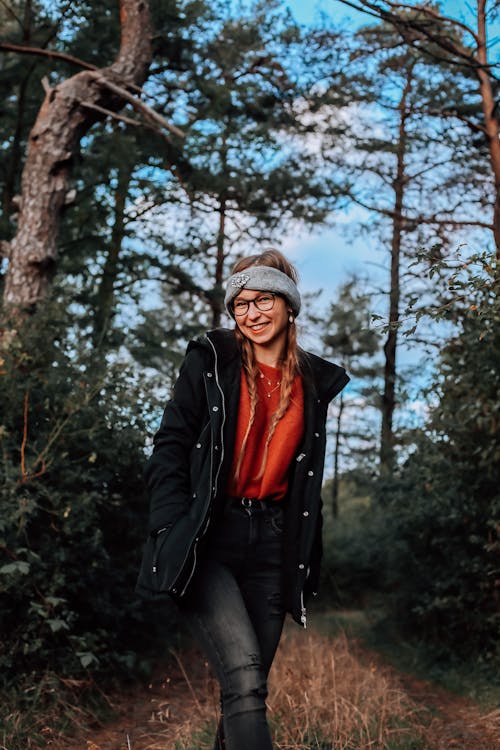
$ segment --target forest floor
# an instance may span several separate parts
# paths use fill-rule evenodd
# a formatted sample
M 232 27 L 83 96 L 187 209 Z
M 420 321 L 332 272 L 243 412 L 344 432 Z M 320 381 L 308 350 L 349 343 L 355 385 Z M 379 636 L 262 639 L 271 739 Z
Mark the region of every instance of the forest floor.
M 330 628 L 325 616 L 319 615 L 305 633 L 292 623 L 287 624 L 272 673 L 268 703 L 276 750 L 500 750 L 500 708 L 480 705 L 469 698 L 451 692 L 431 681 L 394 666 L 379 651 L 369 648 L 347 629 Z M 147 685 L 138 685 L 107 697 L 112 715 L 109 720 L 74 727 L 73 738 L 58 738 L 47 729 L 47 746 L 59 750 L 211 750 L 217 717 L 218 699 L 216 684 L 205 661 L 194 647 L 181 652 L 171 652 L 165 664 Z

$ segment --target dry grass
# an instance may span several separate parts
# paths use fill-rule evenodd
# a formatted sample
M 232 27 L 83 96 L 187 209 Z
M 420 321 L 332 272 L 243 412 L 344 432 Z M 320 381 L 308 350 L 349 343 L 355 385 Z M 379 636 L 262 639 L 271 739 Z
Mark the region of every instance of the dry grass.
M 290 631 L 286 634 L 274 665 L 269 700 L 269 715 L 275 727 L 276 747 L 282 750 L 308 750 L 333 747 L 337 750 L 369 750 L 396 747 L 396 741 L 410 734 L 413 742 L 423 741 L 424 712 L 415 705 L 405 692 L 394 686 L 388 673 L 382 667 L 363 663 L 350 649 L 346 638 L 342 635 L 334 639 L 322 636 L 313 631 L 304 633 Z
M 276 750 L 363 750 L 428 747 L 424 741 L 427 712 L 418 708 L 402 690 L 394 686 L 384 668 L 371 664 L 364 665 L 350 649 L 346 638 L 342 636 L 332 639 L 312 631 L 303 632 L 291 624 L 284 636 L 272 671 L 268 703 Z M 169 717 L 161 714 L 161 707 L 147 729 L 140 734 L 135 732 L 131 742 L 131 750 L 208 750 L 212 748 L 216 721 L 217 686 L 200 661 L 193 673 L 191 664 L 188 690 L 191 698 L 189 707 L 183 704 L 183 716 L 174 713 Z
M 406 676 L 383 664 L 375 654 L 361 650 L 344 636 L 329 637 L 312 630 L 304 632 L 291 623 L 286 629 L 271 675 L 268 707 L 276 750 L 450 750 L 495 750 L 500 732 L 500 711 L 482 714 L 476 706 L 445 691 L 434 694 L 432 683 L 405 684 Z M 105 726 L 77 734 L 77 738 L 60 743 L 54 738 L 50 745 L 57 750 L 212 750 L 218 711 L 218 687 L 204 660 L 196 650 L 180 655 L 175 653 L 169 668 L 144 691 L 127 696 L 114 706 L 121 718 Z M 18 750 L 9 745 L 5 750 Z

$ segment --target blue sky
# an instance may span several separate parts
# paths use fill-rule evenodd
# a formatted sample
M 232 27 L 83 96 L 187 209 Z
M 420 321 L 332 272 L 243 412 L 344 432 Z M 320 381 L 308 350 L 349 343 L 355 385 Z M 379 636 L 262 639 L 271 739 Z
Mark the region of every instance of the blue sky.
M 308 24 L 313 22 L 318 13 L 322 11 L 334 17 L 337 22 L 343 19 L 349 19 L 355 23 L 365 23 L 364 19 L 369 20 L 369 16 L 355 11 L 338 0 L 293 0 L 288 0 L 286 4 L 292 11 L 297 22 Z M 470 9 L 474 4 L 468 0 L 441 0 L 440 4 L 442 11 L 451 17 L 466 23 L 473 22 L 473 14 Z M 491 42 L 495 36 L 500 36 L 500 24 L 496 24 L 490 37 Z
M 323 290 L 322 300 L 326 303 L 334 297 L 336 288 L 353 272 L 369 277 L 377 286 L 386 286 L 388 282 L 388 253 L 377 248 L 377 239 L 371 242 L 369 234 L 356 234 L 354 212 L 335 216 L 335 226 L 297 234 L 295 226 L 288 235 L 283 238 L 283 249 L 297 265 L 301 278 L 301 286 L 306 291 L 316 293 L 319 288 Z M 288 0 L 287 4 L 298 22 L 306 24 L 312 23 L 321 11 L 327 13 L 333 17 L 336 24 L 348 21 L 350 26 L 372 21 L 369 16 L 357 12 L 337 0 Z M 445 0 L 441 4 L 443 12 L 463 22 L 474 24 L 474 17 L 469 8 L 469 2 L 462 0 Z M 500 24 L 490 31 L 490 43 L 500 38 Z M 500 43 L 495 43 L 494 48 L 500 55 Z

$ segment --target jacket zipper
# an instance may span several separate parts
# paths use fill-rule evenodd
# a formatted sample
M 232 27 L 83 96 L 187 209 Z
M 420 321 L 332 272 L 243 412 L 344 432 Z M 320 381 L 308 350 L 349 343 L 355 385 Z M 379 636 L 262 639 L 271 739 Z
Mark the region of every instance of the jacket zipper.
M 224 393 L 220 384 L 218 372 L 218 361 L 217 352 L 210 338 L 207 335 L 206 337 L 214 353 L 214 370 L 217 387 L 221 395 L 222 413 L 222 420 L 220 436 L 220 443 L 221 445 L 220 456 L 216 473 L 213 482 L 213 494 L 216 495 L 218 479 L 222 465 L 224 454 L 224 449 L 223 430 L 226 418 Z M 210 518 L 210 504 L 204 520 L 203 530 L 196 536 L 192 549 L 193 557 L 193 563 L 187 580 L 180 594 L 182 598 L 195 572 L 197 565 L 197 545 L 199 541 L 205 534 L 209 524 Z M 212 487 L 209 491 L 212 492 Z
M 156 545 L 155 553 L 152 564 L 152 569 L 153 575 L 157 573 L 158 550 Z M 156 539 L 162 534 L 166 532 L 171 528 L 172 524 L 168 524 L 167 526 L 161 528 L 155 532 L 155 537 Z
M 307 626 L 307 614 L 306 609 L 304 603 L 304 593 L 302 589 L 301 591 L 300 596 L 301 613 L 300 620 L 303 626 L 305 630 Z
M 206 521 L 202 531 L 198 531 L 197 535 L 194 541 L 193 545 L 190 549 L 187 554 L 184 562 L 188 559 L 191 550 L 193 554 L 193 561 L 190 573 L 179 595 L 181 597 L 183 596 L 193 576 L 196 569 L 197 563 L 197 545 L 199 541 L 204 535 L 208 526 L 210 519 L 210 515 L 209 511 L 205 517 Z
M 217 386 L 221 396 L 222 412 L 222 419 L 220 437 L 220 442 L 221 446 L 220 457 L 216 474 L 214 480 L 214 488 L 213 486 L 214 496 L 216 495 L 218 480 L 224 457 L 224 446 L 223 431 L 225 424 L 226 417 L 224 393 L 219 381 L 218 364 L 218 358 L 216 349 L 213 343 L 208 336 L 206 337 L 210 344 L 214 353 L 214 372 Z

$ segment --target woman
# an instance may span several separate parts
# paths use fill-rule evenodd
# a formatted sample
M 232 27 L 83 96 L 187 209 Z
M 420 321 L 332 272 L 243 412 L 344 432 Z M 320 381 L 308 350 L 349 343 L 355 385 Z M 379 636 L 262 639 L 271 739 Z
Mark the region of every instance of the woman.
M 297 348 L 295 319 L 301 306 L 296 270 L 280 252 L 272 250 L 238 261 L 227 283 L 224 305 L 235 322 L 235 330 L 212 330 L 189 345 L 171 400 L 168 404 L 145 472 L 151 495 L 150 535 L 137 588 L 143 596 L 174 596 L 202 646 L 220 682 L 222 712 L 215 747 L 230 750 L 272 750 L 272 743 L 266 719 L 267 678 L 288 610 L 299 624 L 306 626 L 305 598 L 316 590 L 321 554 L 321 487 L 325 448 L 325 426 L 328 403 L 349 381 L 344 369 Z

